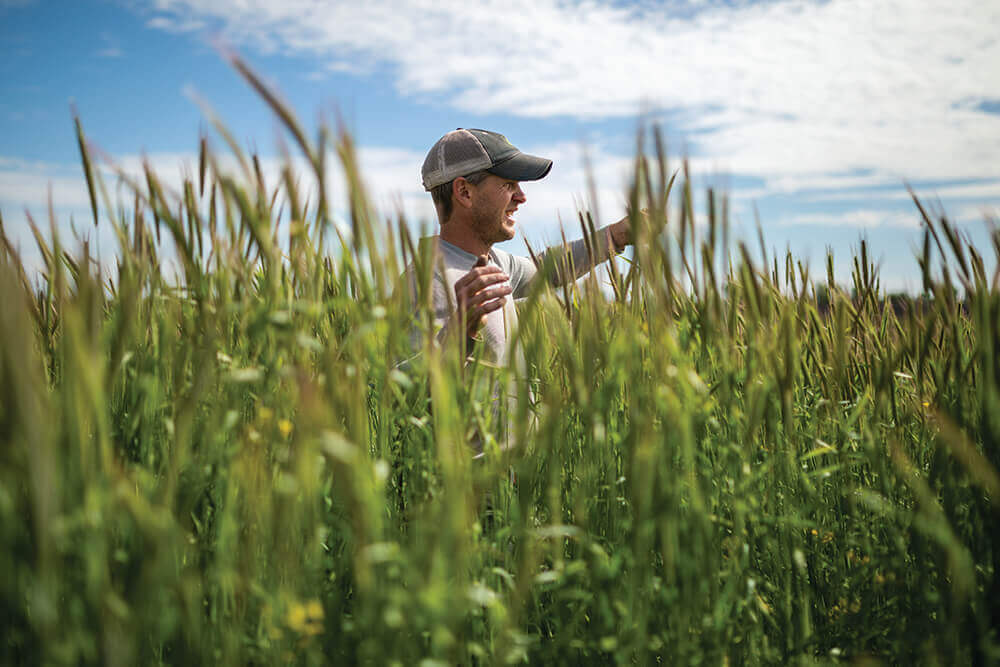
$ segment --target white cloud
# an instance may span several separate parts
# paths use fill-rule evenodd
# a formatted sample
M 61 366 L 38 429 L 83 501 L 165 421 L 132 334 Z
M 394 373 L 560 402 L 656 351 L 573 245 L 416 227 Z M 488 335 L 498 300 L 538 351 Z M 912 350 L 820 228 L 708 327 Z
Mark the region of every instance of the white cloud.
M 894 186 L 906 193 L 902 180 L 881 172 L 874 172 L 860 175 L 831 173 L 827 174 L 804 173 L 800 174 L 790 173 L 777 175 L 767 179 L 769 193 L 777 193 L 788 194 L 819 190 L 836 190 L 840 192 L 862 188 L 868 188 L 880 186 Z
M 150 19 L 147 23 L 148 27 L 154 28 L 174 33 L 189 32 L 201 30 L 205 28 L 206 24 L 202 21 L 196 19 L 179 16 L 168 17 L 166 16 L 157 16 Z
M 999 173 L 995 157 L 1000 149 L 1000 115 L 977 111 L 967 100 L 1000 97 L 1000 3 L 960 0 L 945 7 L 932 1 L 792 0 L 752 4 L 672 2 L 625 7 L 588 0 L 423 1 L 369 0 L 364 3 L 329 3 L 317 0 L 155 0 L 158 18 L 174 29 L 186 21 L 194 28 L 207 22 L 223 29 L 230 39 L 253 48 L 283 48 L 333 63 L 356 62 L 388 64 L 400 93 L 421 99 L 433 96 L 466 111 L 501 112 L 534 117 L 567 115 L 583 118 L 635 115 L 642 107 L 680 110 L 680 131 L 701 130 L 699 154 L 719 160 L 728 171 L 762 176 L 783 192 L 804 187 L 795 180 L 874 169 L 880 182 L 991 177 Z
M 934 197 L 942 199 L 979 199 L 985 201 L 991 200 L 995 203 L 1000 202 L 1000 181 L 961 185 L 925 186 L 913 188 L 919 197 Z M 910 198 L 907 192 L 904 198 Z
M 67 165 L 28 161 L 17 158 L 3 157 L 0 161 L 0 201 L 8 208 L 28 208 L 36 211 L 46 206 L 51 192 L 52 200 L 62 206 L 87 207 L 89 201 L 81 167 L 77 165 Z
M 921 221 L 919 212 L 915 209 L 911 211 L 868 209 L 857 209 L 839 213 L 814 213 L 793 215 L 780 220 L 779 225 L 784 226 L 802 225 L 807 226 L 840 227 L 873 228 L 880 227 L 919 228 Z
M 984 205 L 991 202 L 995 205 L 1000 202 L 1000 180 L 976 183 L 958 184 L 941 184 L 913 186 L 914 191 L 920 199 L 939 199 L 944 201 L 967 200 L 979 200 Z M 806 198 L 809 202 L 821 202 L 851 201 L 877 198 L 881 200 L 909 200 L 913 197 L 901 182 L 898 187 L 888 190 L 877 191 L 852 189 L 849 187 L 837 192 L 827 192 L 811 194 Z
M 950 214 L 951 218 L 959 223 L 970 224 L 981 223 L 987 221 L 993 221 L 994 223 L 1000 221 L 1000 202 L 992 206 L 982 205 L 967 205 L 959 207 Z

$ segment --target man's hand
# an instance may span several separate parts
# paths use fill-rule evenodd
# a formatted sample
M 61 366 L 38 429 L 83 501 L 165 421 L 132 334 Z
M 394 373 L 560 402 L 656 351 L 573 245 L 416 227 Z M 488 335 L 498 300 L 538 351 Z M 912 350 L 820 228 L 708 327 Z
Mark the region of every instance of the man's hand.
M 473 339 L 483 325 L 488 314 L 501 308 L 506 304 L 506 296 L 512 292 L 508 275 L 497 266 L 488 264 L 487 256 L 480 256 L 475 266 L 455 283 L 454 288 L 458 315 L 466 324 L 466 334 L 468 339 Z
M 609 239 L 615 252 L 621 253 L 627 246 L 633 244 L 632 233 L 628 214 L 620 220 L 608 226 Z M 644 218 L 648 217 L 648 209 L 643 209 L 638 214 Z
M 632 243 L 632 235 L 628 217 L 627 215 L 618 221 L 608 226 L 608 234 L 612 249 L 616 253 L 622 252 L 626 247 Z

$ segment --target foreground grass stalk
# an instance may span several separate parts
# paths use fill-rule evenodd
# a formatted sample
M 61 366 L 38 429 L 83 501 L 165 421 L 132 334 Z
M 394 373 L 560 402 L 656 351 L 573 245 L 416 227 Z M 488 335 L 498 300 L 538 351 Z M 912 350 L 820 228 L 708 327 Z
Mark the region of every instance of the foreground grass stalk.
M 741 242 L 731 253 L 726 200 L 708 191 L 708 234 L 698 233 L 687 165 L 671 174 L 658 132 L 653 159 L 639 157 L 629 200 L 636 251 L 610 273 L 612 299 L 593 278 L 557 293 L 542 287 L 521 303 L 516 365 L 503 370 L 464 362 L 456 349 L 431 345 L 428 300 L 434 258 L 400 219 L 383 222 L 366 198 L 350 136 L 321 129 L 315 146 L 280 99 L 238 60 L 236 66 L 281 119 L 309 168 L 301 177 L 288 156 L 277 183 L 266 184 L 258 158 L 247 159 L 215 120 L 241 171 L 229 174 L 205 137 L 199 143 L 198 180 L 171 194 L 148 165 L 140 183 L 127 182 L 133 209 L 113 211 L 79 123 L 76 127 L 95 220 L 112 225 L 119 243 L 116 271 L 103 274 L 86 244 L 73 251 L 31 222 L 45 267 L 32 279 L 4 233 L 0 253 L 0 553 L 3 662 L 141 664 L 786 664 L 870 657 L 888 663 L 995 664 L 1000 617 L 997 537 L 1000 449 L 1000 292 L 983 256 L 946 217 L 924 215 L 923 296 L 889 300 L 862 242 L 850 292 L 834 283 L 830 257 L 825 285 L 817 285 L 794 256 L 753 258 Z M 332 225 L 325 193 L 327 152 L 346 172 L 351 233 Z M 407 263 L 418 277 L 416 295 L 394 287 Z M 427 330 L 421 353 L 414 358 L 409 332 Z M 479 436 L 487 456 L 473 461 L 466 443 Z M 171 277 L 159 259 L 174 254 L 182 273 Z M 583 212 L 580 227 L 592 233 L 595 218 Z M 1000 256 L 1000 234 L 993 232 L 993 262 Z M 504 432 L 519 446 L 503 452 Z M 496 400 L 498 386 L 517 400 Z

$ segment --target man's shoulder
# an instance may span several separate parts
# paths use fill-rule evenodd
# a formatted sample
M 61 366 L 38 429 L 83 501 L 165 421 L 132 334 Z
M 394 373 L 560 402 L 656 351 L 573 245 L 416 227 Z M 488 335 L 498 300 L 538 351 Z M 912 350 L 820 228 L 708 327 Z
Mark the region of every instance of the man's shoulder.
M 531 259 L 520 255 L 516 255 L 499 248 L 495 247 L 490 249 L 494 259 L 501 268 L 513 278 L 518 278 L 522 273 L 534 271 L 534 264 Z
M 456 252 L 455 247 L 436 236 L 420 237 L 416 249 L 416 257 L 410 259 L 403 272 L 403 279 L 408 282 L 412 291 L 416 290 L 417 283 L 421 281 L 421 277 L 430 278 L 432 290 L 436 301 L 441 292 L 447 289 L 471 268 L 474 258 L 471 262 L 463 251 Z M 428 273 L 424 274 L 417 266 L 423 267 Z
M 417 270 L 417 266 L 427 266 L 428 264 L 433 267 L 435 272 L 441 260 L 441 249 L 439 243 L 439 237 L 435 236 L 428 236 L 426 237 L 420 237 L 415 245 L 411 245 L 412 251 L 411 256 L 407 257 L 407 262 L 403 270 L 402 275 L 406 277 L 412 276 Z
M 490 251 L 493 256 L 494 261 L 502 268 L 509 273 L 513 266 L 526 259 L 524 258 L 497 247 L 492 247 Z

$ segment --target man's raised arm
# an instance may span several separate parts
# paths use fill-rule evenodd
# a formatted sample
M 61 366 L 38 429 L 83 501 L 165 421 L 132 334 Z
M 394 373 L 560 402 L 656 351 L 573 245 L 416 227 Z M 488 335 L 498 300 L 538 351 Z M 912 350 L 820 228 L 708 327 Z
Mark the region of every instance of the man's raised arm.
M 514 288 L 512 297 L 519 300 L 528 294 L 536 278 L 547 273 L 551 285 L 558 286 L 581 277 L 598 265 L 620 253 L 632 242 L 628 219 L 627 215 L 620 220 L 597 230 L 591 238 L 590 251 L 586 239 L 578 239 L 567 244 L 551 247 L 531 259 L 512 256 L 511 282 Z

